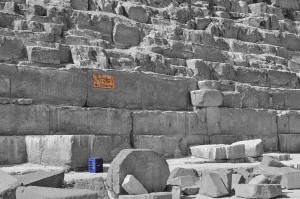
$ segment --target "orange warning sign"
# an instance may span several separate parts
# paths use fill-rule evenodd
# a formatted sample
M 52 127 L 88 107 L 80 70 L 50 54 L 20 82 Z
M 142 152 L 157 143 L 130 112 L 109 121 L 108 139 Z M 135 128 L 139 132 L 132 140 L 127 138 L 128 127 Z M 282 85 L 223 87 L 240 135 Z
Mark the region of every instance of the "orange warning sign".
M 114 89 L 115 87 L 115 77 L 110 75 L 94 74 L 93 75 L 93 88 L 98 89 Z

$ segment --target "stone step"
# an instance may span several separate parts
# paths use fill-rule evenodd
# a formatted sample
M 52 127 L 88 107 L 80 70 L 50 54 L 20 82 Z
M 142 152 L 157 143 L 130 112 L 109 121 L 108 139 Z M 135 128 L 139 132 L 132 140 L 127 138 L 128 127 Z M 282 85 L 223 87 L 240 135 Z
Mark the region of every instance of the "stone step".
M 14 65 L 1 64 L 0 69 L 1 75 L 0 80 L 0 97 L 23 98 L 28 98 L 33 99 L 34 104 L 72 105 L 78 106 L 99 107 L 105 107 L 135 109 L 182 110 L 191 110 L 191 106 L 189 97 L 189 92 L 196 89 L 197 80 L 191 78 L 175 77 L 144 72 L 89 69 L 60 69 L 16 66 Z
M 217 105 L 220 106 L 232 108 L 252 108 L 284 110 L 300 110 L 300 104 L 298 104 L 298 96 L 300 93 L 300 89 L 274 88 L 254 86 L 247 84 L 232 81 L 222 80 L 206 80 L 198 82 L 199 90 L 203 92 L 207 89 L 210 90 L 217 90 L 223 93 L 223 103 Z M 199 95 L 195 95 L 196 98 L 199 97 L 202 99 L 205 97 Z M 202 106 L 200 105 L 194 104 L 194 106 Z M 216 98 L 212 98 L 213 100 L 217 100 Z M 196 90 L 191 92 L 197 92 Z

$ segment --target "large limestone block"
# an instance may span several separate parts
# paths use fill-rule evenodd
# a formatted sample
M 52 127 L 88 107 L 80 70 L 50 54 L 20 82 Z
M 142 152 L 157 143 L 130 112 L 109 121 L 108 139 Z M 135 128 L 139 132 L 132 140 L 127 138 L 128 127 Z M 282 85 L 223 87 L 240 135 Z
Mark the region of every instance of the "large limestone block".
M 161 135 L 163 136 L 153 135 L 134 135 L 134 148 L 139 149 L 150 149 L 160 154 L 165 157 L 180 157 L 186 155 L 187 155 L 188 150 L 187 149 L 187 141 L 181 136 L 167 136 Z
M 145 188 L 149 193 L 156 192 L 160 192 L 164 190 L 170 173 L 168 165 L 166 161 L 158 154 L 150 150 L 132 149 L 128 149 L 120 152 L 113 161 L 108 171 L 107 180 L 107 185 L 109 189 L 112 193 L 114 197 L 126 194 L 125 190 L 121 186 L 126 176 L 129 174 L 133 175 Z
M 282 194 L 282 189 L 280 185 L 276 185 L 260 184 L 240 184 L 235 186 L 235 195 L 239 197 L 250 198 L 272 198 L 278 196 Z
M 226 159 L 240 159 L 245 157 L 245 145 L 243 144 L 237 144 L 233 145 L 225 146 L 226 154 Z
M 38 134 L 45 134 L 49 133 L 49 110 L 47 106 L 41 105 L 30 105 L 26 106 L 24 105 L 4 104 L 0 106 L 0 130 L 3 135 L 15 135 Z
M 207 134 L 205 118 L 206 111 L 200 110 L 196 112 L 165 111 L 134 111 L 132 115 L 133 117 L 133 133 L 139 135 L 183 135 L 181 136 L 188 135 L 199 135 L 199 134 L 203 135 Z
M 108 68 L 107 58 L 102 48 L 100 47 L 95 46 L 79 45 L 74 45 L 69 48 L 71 48 L 71 52 L 74 64 L 76 64 L 82 67 L 93 68 Z M 74 40 L 75 39 L 70 39 L 71 41 L 69 42 L 73 42 Z
M 16 197 L 16 190 L 21 184 L 18 180 L 18 179 L 8 174 L 1 170 L 0 171 L 0 180 L 1 178 L 0 187 L 0 198 L 11 199 L 15 199 Z
M 26 51 L 24 46 L 21 40 L 15 37 L 0 36 L 0 45 L 1 43 L 0 50 L 0 60 L 4 61 L 15 60 L 24 57 L 26 53 L 24 52 Z M 0 17 L 1 19 L 1 14 Z M 1 25 L 1 21 L 0 23 Z
M 223 96 L 221 91 L 210 89 L 204 89 L 206 90 L 201 90 L 191 91 L 191 97 L 193 106 L 200 107 L 217 107 L 222 105 L 223 101 Z
M 122 184 L 123 189 L 130 195 L 135 195 L 148 194 L 148 192 L 138 180 L 132 175 L 127 175 L 124 180 Z
M 130 148 L 129 136 L 106 136 L 84 135 L 48 135 L 46 136 L 26 136 L 26 149 L 28 157 L 28 162 L 36 163 L 41 164 L 41 163 L 61 165 L 67 165 L 73 168 L 87 167 L 88 162 L 88 158 L 103 158 L 104 161 L 107 162 L 111 161 L 122 149 Z
M 42 47 L 36 46 L 29 46 L 31 47 L 27 47 L 28 59 L 29 61 L 33 62 L 49 64 L 60 64 L 60 61 L 59 50 L 55 48 Z
M 71 0 L 71 5 L 73 9 L 80 10 L 88 10 L 89 6 L 89 0 Z
M 127 48 L 135 46 L 138 46 L 140 42 L 140 37 L 141 33 L 139 29 L 135 26 L 130 25 L 125 23 L 117 22 L 114 28 L 113 35 L 113 40 L 115 44 L 118 48 Z
M 240 135 L 273 135 L 277 134 L 276 111 L 266 110 L 243 109 L 223 108 L 217 108 L 211 107 L 207 109 L 207 118 L 208 132 L 210 135 L 217 134 Z
M 219 197 L 228 195 L 229 193 L 227 189 L 219 175 L 216 173 L 206 173 L 202 178 L 199 193 L 200 194 L 212 197 Z
M 236 71 L 236 81 L 244 83 L 248 83 L 252 85 L 263 86 L 268 86 L 267 72 L 264 70 L 252 68 L 244 67 L 235 67 Z
M 245 156 L 250 157 L 257 157 L 262 156 L 263 152 L 264 152 L 263 147 L 263 143 L 261 139 L 257 139 L 253 140 L 249 140 L 236 142 L 231 145 L 245 144 Z
M 190 147 L 191 152 L 192 156 L 214 160 L 217 160 L 226 159 L 226 150 L 225 145 L 221 145 L 222 144 L 218 145 L 204 145 L 194 146 Z
M 187 110 L 187 106 L 191 106 L 188 97 L 189 91 L 193 89 L 197 82 L 188 82 L 186 78 L 174 77 L 169 76 L 126 71 L 106 70 L 89 70 L 88 75 L 88 98 L 87 105 L 90 107 L 108 107 L 115 108 L 138 109 L 170 110 Z M 103 88 L 93 87 L 93 78 L 100 79 L 100 75 L 109 76 L 110 78 L 114 78 L 114 88 L 108 87 L 109 88 L 101 87 Z
M 60 104 L 76 106 L 84 106 L 86 99 L 87 95 L 86 82 L 86 72 L 81 70 L 74 69 L 66 70 L 49 69 L 45 69 L 26 67 L 19 67 L 17 77 L 13 79 L 11 84 L 12 90 L 12 97 L 19 98 L 26 98 L 33 99 L 36 103 L 51 104 Z
M 149 16 L 144 6 L 132 4 L 130 3 L 125 2 L 121 5 L 125 8 L 126 15 L 127 13 L 128 18 L 141 23 L 147 23 Z
M 222 53 L 220 49 L 214 46 L 202 44 L 194 44 L 193 47 L 194 57 L 192 58 L 197 59 L 201 59 L 205 61 L 218 62 L 224 63 L 227 58 Z
M 0 165 L 14 164 L 18 164 L 25 163 L 27 160 L 26 148 L 25 141 L 25 136 L 0 136 Z
M 300 135 L 298 134 L 280 134 L 279 136 L 279 140 L 280 150 L 281 152 L 298 153 L 300 152 L 300 145 L 299 143 L 300 139 Z
M 203 60 L 199 59 L 191 59 L 187 60 L 187 66 L 192 72 L 192 74 L 187 73 L 189 74 L 189 75 L 196 78 L 200 80 L 204 80 L 211 79 L 211 69 L 209 67 Z
M 129 135 L 132 130 L 132 121 L 131 112 L 125 109 L 97 108 L 89 108 L 75 107 L 50 107 L 50 132 L 54 134 L 58 133 L 63 134 L 84 134 L 107 135 Z
M 42 171 L 38 171 L 36 172 L 27 174 L 19 176 L 17 176 L 18 180 L 24 185 L 22 186 L 32 186 L 47 187 L 58 188 L 62 188 L 64 181 L 64 172 L 62 171 L 47 171 L 49 172 Z
M 97 192 L 92 191 L 88 190 L 65 189 L 52 188 L 42 187 L 32 186 L 28 186 L 30 187 L 19 187 L 16 192 L 16 194 L 17 198 L 28 199 L 50 199 L 48 198 L 55 199 L 96 199 L 99 197 L 98 196 Z

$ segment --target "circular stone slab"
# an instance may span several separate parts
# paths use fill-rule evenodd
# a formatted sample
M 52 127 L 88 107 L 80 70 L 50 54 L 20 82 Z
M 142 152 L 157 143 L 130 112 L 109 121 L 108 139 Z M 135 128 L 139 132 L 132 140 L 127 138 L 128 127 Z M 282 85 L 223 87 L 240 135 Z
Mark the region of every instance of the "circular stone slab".
M 159 154 L 155 152 L 150 150 L 138 149 L 125 149 L 120 152 L 112 162 L 108 171 L 107 180 L 107 185 L 109 189 L 112 193 L 115 198 L 118 198 L 119 195 L 127 195 L 126 191 L 122 188 L 122 184 L 125 178 L 128 174 L 133 175 L 145 188 L 149 193 L 154 192 L 163 192 L 166 186 L 168 178 L 170 174 L 168 163 Z

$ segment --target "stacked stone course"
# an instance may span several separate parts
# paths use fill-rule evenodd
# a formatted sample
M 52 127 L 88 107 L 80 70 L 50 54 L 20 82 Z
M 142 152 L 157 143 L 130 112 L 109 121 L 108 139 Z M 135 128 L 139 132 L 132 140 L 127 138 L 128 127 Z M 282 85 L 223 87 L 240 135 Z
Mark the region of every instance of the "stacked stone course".
M 300 152 L 300 133 L 299 126 L 300 116 L 299 89 L 300 53 L 300 18 L 299 12 L 300 2 L 296 0 L 248 1 L 226 0 L 141 1 L 79 0 L 52 0 L 48 1 L 16 0 L 0 0 L 0 163 L 5 164 L 26 162 L 50 163 L 54 160 L 61 164 L 67 164 L 73 167 L 84 167 L 87 163 L 86 159 L 97 154 L 109 163 L 122 149 L 131 148 L 153 149 L 166 157 L 176 157 L 188 155 L 188 147 L 193 145 L 216 144 L 231 144 L 237 141 L 262 138 L 265 151 Z M 93 88 L 94 74 L 114 77 L 113 89 Z M 59 151 L 65 151 L 61 159 L 57 159 Z M 84 154 L 80 154 L 80 148 L 86 149 Z

